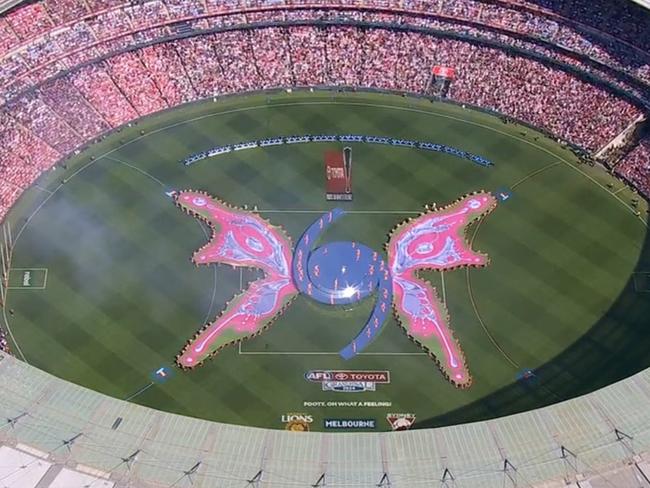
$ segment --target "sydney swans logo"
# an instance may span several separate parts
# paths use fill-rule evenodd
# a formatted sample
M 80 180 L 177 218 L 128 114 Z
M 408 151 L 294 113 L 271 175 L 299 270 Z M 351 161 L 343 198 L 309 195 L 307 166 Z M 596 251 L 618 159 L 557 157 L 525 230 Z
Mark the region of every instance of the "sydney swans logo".
M 467 225 L 491 212 L 496 206 L 496 198 L 486 191 L 470 194 L 443 208 L 428 208 L 419 216 L 402 223 L 391 232 L 386 246 L 387 258 L 359 242 L 330 242 L 314 248 L 321 235 L 331 224 L 344 215 L 344 210 L 336 209 L 324 214 L 308 227 L 294 249 L 286 233 L 254 213 L 229 206 L 203 192 L 183 191 L 174 194 L 176 204 L 186 212 L 206 222 L 213 229 L 210 242 L 193 254 L 192 261 L 196 264 L 225 263 L 234 267 L 250 267 L 262 269 L 264 275 L 231 301 L 217 318 L 197 332 L 177 357 L 177 363 L 183 368 L 193 368 L 224 347 L 261 333 L 300 293 L 327 305 L 353 304 L 373 294 L 376 298 L 373 310 L 358 334 L 339 353 L 345 359 L 350 359 L 362 351 L 379 335 L 391 310 L 410 338 L 433 358 L 447 379 L 459 388 L 469 387 L 472 381 L 463 352 L 450 327 L 448 312 L 432 286 L 417 275 L 420 270 L 446 271 L 468 266 L 480 267 L 488 265 L 488 257 L 471 249 L 464 238 Z

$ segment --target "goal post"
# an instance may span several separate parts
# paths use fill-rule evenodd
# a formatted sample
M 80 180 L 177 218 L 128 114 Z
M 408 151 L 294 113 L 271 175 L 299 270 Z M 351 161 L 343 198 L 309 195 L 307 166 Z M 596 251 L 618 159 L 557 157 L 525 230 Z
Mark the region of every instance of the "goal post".
M 6 300 L 6 295 L 9 284 L 9 278 L 11 267 L 11 263 L 13 251 L 13 238 L 10 226 L 6 223 L 2 225 L 2 235 L 0 243 L 0 263 L 1 267 L 0 284 L 0 307 L 4 307 Z

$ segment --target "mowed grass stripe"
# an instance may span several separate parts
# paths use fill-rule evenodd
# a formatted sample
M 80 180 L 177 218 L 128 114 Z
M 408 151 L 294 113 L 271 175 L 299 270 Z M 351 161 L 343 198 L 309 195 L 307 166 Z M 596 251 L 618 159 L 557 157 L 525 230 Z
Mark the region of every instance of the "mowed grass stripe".
M 516 349 L 522 352 L 531 350 L 540 359 L 549 356 L 548 351 L 545 355 L 542 343 L 535 341 L 535 331 L 549 339 L 553 338 L 560 345 L 565 344 L 569 337 L 578 335 L 573 316 L 592 317 L 593 321 L 597 320 L 600 310 L 596 306 L 604 303 L 589 293 L 589 288 L 584 286 L 584 282 L 572 279 L 559 268 L 537 255 L 539 266 L 548 265 L 547 272 L 534 277 L 527 275 L 528 267 L 511 261 L 509 266 L 495 266 L 495 271 L 510 278 L 503 280 L 496 288 L 492 280 L 482 278 L 477 271 L 475 280 L 473 271 L 471 282 L 474 292 L 475 299 L 491 333 L 508 353 L 515 354 Z M 508 249 L 515 253 L 530 249 L 514 238 L 509 241 Z M 580 290 L 586 290 L 579 293 L 584 299 L 568 298 Z M 486 287 L 492 287 L 492 293 L 482 293 Z M 513 316 L 516 320 L 507 320 L 507 316 Z M 566 295 L 570 287 L 572 294 Z
M 111 282 L 119 281 L 117 290 L 123 290 L 133 284 L 128 282 L 138 281 L 132 279 L 139 275 L 133 272 L 132 263 L 128 262 L 129 269 L 122 273 L 117 271 L 121 269 L 119 256 L 112 256 L 104 269 L 92 265 L 85 268 L 86 277 L 86 286 L 96 287 L 100 285 L 103 277 L 108 277 Z M 118 303 L 121 305 L 109 307 L 111 309 L 128 311 L 129 315 L 142 315 L 144 317 L 150 317 L 155 314 L 156 308 L 143 307 L 143 293 L 133 295 L 134 299 L 129 299 L 123 294 L 118 292 Z M 150 331 L 144 335 L 154 339 L 157 350 L 161 350 L 161 346 L 172 343 L 177 342 L 179 339 L 170 333 L 164 334 L 164 328 L 160 328 L 161 323 L 157 323 L 152 329 L 150 320 L 141 322 L 141 326 L 145 326 L 145 330 Z M 100 262 L 107 257 L 100 254 L 94 254 L 95 249 L 90 245 L 86 250 L 89 262 L 94 263 Z M 127 228 L 124 235 L 120 235 L 119 229 L 113 227 L 107 233 L 113 237 L 117 237 L 116 242 L 123 242 L 130 235 Z M 114 223 L 121 224 L 131 224 L 131 229 L 139 227 L 133 225 L 132 219 L 128 220 L 123 220 L 116 218 Z M 137 250 L 136 245 L 128 246 L 129 252 L 123 254 L 133 258 L 133 251 Z M 118 192 L 117 195 L 124 194 L 124 192 L 120 192 L 119 184 L 112 187 Z M 109 227 L 110 221 L 105 219 L 102 223 L 105 227 Z M 157 299 L 155 302 L 165 304 L 166 300 Z M 141 263 L 144 266 L 152 260 L 145 260 Z M 116 250 L 114 244 L 110 249 L 113 254 Z M 94 192 L 95 197 L 101 196 L 101 192 Z M 105 292 L 109 294 L 115 290 L 106 289 Z M 100 249 L 106 252 L 106 248 L 103 244 Z M 109 266 L 111 270 L 110 274 L 105 271 Z M 127 344 L 133 343 L 132 339 L 131 341 L 126 341 Z M 119 276 L 123 276 L 121 280 L 116 279 Z M 149 367 L 154 368 L 155 364 Z M 140 216 L 145 216 L 145 214 L 140 214 Z M 138 314 L 138 310 L 143 313 Z M 140 356 L 137 353 L 135 357 Z
M 531 229 L 528 234 L 509 234 L 500 247 L 498 251 L 493 252 L 494 270 L 500 269 L 505 276 L 509 276 L 508 270 L 518 270 L 517 274 L 507 281 L 522 281 L 536 284 L 535 289 L 542 293 L 542 299 L 545 292 L 550 292 L 559 300 L 561 305 L 571 305 L 574 296 L 595 301 L 607 300 L 608 296 L 604 294 L 602 288 L 597 288 L 573 268 L 566 265 L 571 255 L 563 262 L 552 259 L 543 249 L 547 235 Z M 529 272 L 532 265 L 538 270 L 533 274 Z M 585 267 L 581 265 L 585 272 L 590 272 L 593 268 Z M 575 239 L 580 240 L 582 236 L 573 233 Z M 598 274 L 604 273 L 596 273 L 595 279 L 599 278 Z
M 29 316 L 21 328 L 21 337 L 29 336 L 40 347 L 31 351 L 27 356 L 29 361 L 37 366 L 46 367 L 43 359 L 51 355 L 57 358 L 56 362 L 47 366 L 54 374 L 82 384 L 91 384 L 97 388 L 119 397 L 129 389 L 124 385 L 134 378 L 142 378 L 141 371 L 134 362 L 125 358 L 129 343 L 133 344 L 135 338 L 130 336 L 127 331 L 116 329 L 114 333 L 118 335 L 126 332 L 128 337 L 124 348 L 115 349 L 121 343 L 115 341 L 115 335 L 111 336 L 112 340 L 107 342 L 100 340 L 95 333 L 101 327 L 109 328 L 114 321 L 90 302 L 79 301 L 74 290 L 68 288 L 65 281 L 60 281 L 54 273 L 51 277 L 52 286 L 57 290 L 56 297 L 43 292 L 38 298 L 32 298 L 36 307 L 47 313 Z M 74 321 L 68 312 L 71 306 L 77 309 L 78 318 Z M 111 368 L 106 368 L 109 363 Z
M 169 246 L 165 246 L 165 253 L 156 253 L 157 244 L 167 239 L 168 233 L 158 233 L 158 227 L 147 224 L 152 213 L 141 212 L 129 219 L 120 220 L 119 215 L 128 212 L 128 208 L 121 207 L 125 212 L 118 211 L 114 224 L 107 233 L 117 238 L 118 247 L 114 241 L 109 248 L 102 246 L 101 251 L 111 254 L 107 256 L 91 256 L 89 260 L 95 262 L 107 259 L 106 267 L 112 269 L 109 276 L 103 272 L 88 276 L 89 282 L 94 283 L 100 280 L 104 276 L 118 284 L 118 289 L 133 291 L 133 302 L 123 310 L 135 311 L 140 308 L 143 316 L 150 315 L 155 316 L 157 307 L 147 307 L 145 303 L 153 292 L 157 297 L 151 303 L 168 303 L 175 300 L 178 306 L 182 306 L 187 297 L 180 290 L 194 289 L 188 279 L 184 286 L 179 286 L 183 277 L 188 276 L 166 268 L 166 262 L 187 262 L 187 252 L 169 253 Z M 120 191 L 118 195 L 128 194 L 128 184 L 122 187 L 113 181 L 112 187 Z M 169 336 L 173 336 L 172 329 L 175 324 L 168 324 L 164 320 L 156 325 L 170 328 Z M 142 236 L 141 242 L 131 242 L 129 236 Z M 175 284 L 174 292 L 168 290 L 167 284 Z M 127 297 L 122 293 L 123 303 L 129 303 Z M 161 332 L 155 336 L 159 339 L 166 335 Z M 195 232 L 200 233 L 198 226 L 193 224 Z M 121 253 L 116 252 L 122 247 L 126 250 Z M 108 226 L 111 222 L 107 220 L 103 222 Z M 169 201 L 170 210 L 175 210 Z M 92 266 L 87 271 L 92 274 Z M 142 277 L 149 277 L 145 282 Z M 145 232 L 137 232 L 141 228 Z M 199 276 L 195 276 L 197 283 Z M 167 296 L 162 293 L 168 291 Z
M 538 228 L 535 234 L 541 240 L 529 243 L 530 252 L 543 253 L 548 242 L 553 242 L 557 245 L 563 247 L 560 257 L 570 260 L 573 265 L 576 260 L 590 260 L 589 250 L 594 249 L 598 250 L 605 246 L 599 238 L 593 234 L 599 230 L 589 232 L 573 223 L 579 217 L 563 204 L 563 196 L 559 193 L 553 193 L 552 189 L 548 188 L 548 197 L 552 199 L 560 210 L 554 210 L 545 205 L 546 201 L 522 195 L 520 205 L 526 204 L 526 214 L 513 212 L 513 218 L 519 218 L 519 225 L 525 225 L 524 221 Z M 527 236 L 525 229 L 521 229 L 516 225 L 509 233 L 504 236 L 504 243 L 506 247 L 517 237 Z M 555 270 L 571 275 L 574 284 L 581 280 L 579 273 L 583 271 L 561 270 Z M 594 296 L 600 296 L 600 291 L 586 283 L 584 284 Z M 522 264 L 526 262 L 526 253 L 518 255 Z M 574 250 L 576 246 L 580 246 L 580 251 L 584 251 L 585 256 Z M 543 272 L 551 268 L 544 266 L 539 270 Z M 560 286 L 569 286 L 568 282 L 563 282 Z M 557 267 L 554 263 L 548 263 L 549 265 Z M 607 222 L 601 224 L 606 228 Z M 615 255 L 613 249 L 611 255 Z
M 465 274 L 461 269 L 457 271 L 445 273 L 445 280 L 447 300 L 447 306 L 450 316 L 450 326 L 464 353 L 472 374 L 475 378 L 476 390 L 483 389 L 488 385 L 492 388 L 512 382 L 512 364 L 494 347 L 489 338 L 481 329 L 481 325 L 470 304 Z M 482 271 L 477 269 L 477 273 Z
M 554 229 L 570 231 L 573 243 L 586 241 L 590 244 L 584 249 L 593 249 L 598 247 L 592 237 L 585 236 L 578 227 L 572 227 L 567 219 L 576 218 L 566 211 L 561 217 L 553 216 L 553 225 L 548 225 L 549 213 L 545 205 L 536 204 L 536 208 L 525 213 L 511 212 L 517 223 L 518 232 L 508 234 L 506 239 L 501 244 L 494 260 L 501 263 L 500 270 L 503 275 L 511 277 L 512 273 L 505 269 L 507 265 L 520 267 L 520 276 L 536 282 L 535 295 L 540 299 L 532 304 L 524 294 L 520 293 L 521 283 L 511 286 L 509 281 L 502 284 L 505 289 L 502 295 L 508 301 L 507 313 L 520 312 L 520 323 L 524 323 L 525 317 L 545 317 L 550 309 L 557 309 L 559 317 L 547 317 L 543 331 L 546 336 L 553 334 L 557 336 L 557 341 L 566 340 L 567 330 L 571 330 L 571 322 L 555 321 L 561 317 L 572 317 L 580 314 L 593 316 L 594 321 L 603 313 L 606 300 L 600 293 L 601 289 L 597 290 L 590 285 L 591 282 L 614 283 L 614 291 L 618 290 L 615 273 L 598 265 L 598 261 L 587 253 L 576 253 L 566 246 L 566 240 L 558 240 L 558 234 L 545 232 L 544 229 Z M 554 248 L 553 244 L 563 247 L 553 254 L 565 259 L 563 264 L 580 265 L 573 274 L 567 274 L 563 268 L 558 268 L 554 263 L 546 262 L 538 269 L 548 271 L 538 276 L 530 274 L 525 261 L 498 259 L 507 256 L 526 254 L 540 259 L 536 248 Z M 517 336 L 516 332 L 510 332 L 499 341 L 507 341 L 512 344 L 506 349 L 514 354 L 520 355 L 530 349 L 532 343 L 537 351 L 538 344 L 533 337 L 523 337 L 519 340 L 512 340 Z M 555 202 L 561 202 L 564 193 L 554 192 L 550 185 L 543 187 L 546 202 L 548 198 Z M 545 215 L 545 225 L 535 226 L 530 216 L 540 215 Z M 536 236 L 534 248 L 521 241 L 520 236 L 532 237 Z M 581 301 L 572 300 L 567 303 L 566 297 L 580 289 Z M 497 310 L 499 315 L 503 314 L 502 304 L 495 303 L 487 309 Z M 545 284 L 552 284 L 553 289 L 544 292 Z M 497 335 L 501 335 L 497 326 L 491 328 Z M 519 187 L 517 196 L 522 197 L 523 187 Z M 515 206 L 521 202 L 513 200 L 511 204 Z M 601 228 L 606 235 L 616 230 L 607 231 Z M 524 306 L 517 307 L 517 303 L 524 303 Z M 561 179 L 555 174 L 555 180 Z M 489 294 L 485 300 L 490 301 Z M 482 232 L 488 231 L 483 227 Z
M 617 259 L 616 266 L 623 264 L 621 252 L 621 246 L 625 246 L 630 251 L 633 247 L 627 239 L 619 237 L 621 228 L 627 228 L 636 229 L 635 241 L 643 237 L 644 232 L 643 227 L 633 222 L 633 217 L 624 213 L 616 213 L 614 205 L 605 205 L 593 192 L 589 192 L 589 186 L 575 172 L 565 172 L 563 176 L 554 179 L 553 175 L 562 167 L 557 167 L 535 178 L 535 184 L 526 189 L 523 197 L 529 201 L 534 201 L 545 210 L 546 215 L 554 214 L 549 209 L 549 201 L 553 201 L 553 208 L 557 207 L 555 214 L 563 216 L 563 227 L 555 230 L 552 225 L 548 225 L 547 233 L 558 234 L 568 228 L 587 233 L 591 238 L 590 245 L 581 251 L 589 252 L 592 248 L 600 251 L 602 257 L 606 253 L 610 259 Z M 619 225 L 622 218 L 627 225 Z M 601 207 L 606 210 L 601 214 Z M 603 228 L 608 232 L 602 232 Z

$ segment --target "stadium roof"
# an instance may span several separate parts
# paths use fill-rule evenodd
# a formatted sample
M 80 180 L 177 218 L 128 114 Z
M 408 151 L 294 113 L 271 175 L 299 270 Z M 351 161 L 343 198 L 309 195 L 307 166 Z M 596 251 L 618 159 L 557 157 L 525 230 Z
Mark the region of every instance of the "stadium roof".
M 3 13 L 11 8 L 16 5 L 22 2 L 24 0 L 0 0 L 0 13 Z
M 307 486 L 422 488 L 461 486 L 465 488 L 532 487 L 650 488 L 650 369 L 591 394 L 538 410 L 489 421 L 439 428 L 387 434 L 299 433 L 222 424 L 162 412 L 106 396 L 59 379 L 0 352 L 0 447 L 0 484 L 20 474 L 21 484 L 9 484 L 18 488 L 51 488 L 91 486 L 79 472 L 96 476 L 93 488 L 157 487 L 196 488 L 260 486 L 267 488 L 303 488 Z M 68 467 L 76 472 L 66 472 L 63 481 L 53 477 Z

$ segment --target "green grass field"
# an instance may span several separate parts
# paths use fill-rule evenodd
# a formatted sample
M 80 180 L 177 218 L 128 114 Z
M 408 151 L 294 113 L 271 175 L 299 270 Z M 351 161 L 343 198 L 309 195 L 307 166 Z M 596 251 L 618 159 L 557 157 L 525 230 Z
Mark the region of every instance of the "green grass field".
M 646 223 L 628 205 L 632 193 L 599 169 L 578 164 L 572 153 L 533 131 L 460 107 L 384 95 L 293 95 L 254 96 L 207 102 L 160 114 L 114 134 L 39 179 L 9 214 L 15 242 L 5 318 L 15 339 L 14 354 L 55 375 L 110 395 L 164 410 L 223 422 L 284 429 L 281 416 L 292 412 L 313 415 L 312 430 L 322 430 L 325 418 L 376 418 L 378 430 L 388 430 L 387 412 L 413 412 L 419 428 L 490 418 L 559 401 L 598 388 L 650 365 L 649 346 L 650 293 L 638 289 L 640 283 L 647 288 L 650 257 Z M 285 228 L 295 241 L 320 212 L 337 206 L 324 198 L 323 152 L 338 144 L 303 144 L 229 153 L 184 168 L 178 160 L 217 144 L 302 133 L 364 133 L 445 143 L 492 159 L 496 165 L 488 169 L 451 156 L 405 148 L 354 144 L 354 202 L 337 204 L 350 212 L 328 233 L 327 240 L 357 240 L 381 250 L 391 228 L 429 203 L 447 204 L 469 191 L 510 187 L 515 195 L 469 232 L 475 248 L 489 254 L 492 261 L 488 268 L 427 274 L 446 300 L 453 329 L 465 352 L 475 382 L 469 390 L 457 390 L 444 380 L 434 363 L 413 344 L 392 320 L 366 354 L 345 363 L 336 353 L 359 329 L 371 307 L 367 301 L 348 311 L 322 306 L 301 297 L 261 336 L 224 351 L 196 371 L 177 370 L 167 383 L 150 385 L 153 370 L 170 365 L 187 340 L 257 273 L 220 266 L 195 268 L 190 262 L 191 253 L 206 242 L 207 229 L 177 209 L 165 190 L 202 189 L 234 205 L 257 206 L 264 217 Z M 311 369 L 390 370 L 392 383 L 364 393 L 325 392 L 303 377 Z M 391 402 L 391 407 L 306 407 L 305 402 L 355 402 Z M 537 380 L 529 384 L 516 379 L 524 368 L 536 369 Z

